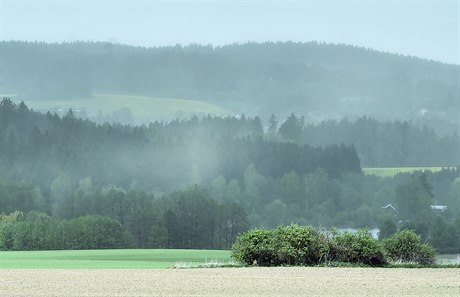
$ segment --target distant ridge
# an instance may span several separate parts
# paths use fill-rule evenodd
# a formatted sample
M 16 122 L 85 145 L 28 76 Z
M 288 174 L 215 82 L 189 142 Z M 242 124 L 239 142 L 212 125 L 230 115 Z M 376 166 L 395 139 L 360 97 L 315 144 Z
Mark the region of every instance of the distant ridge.
M 18 94 L 18 98 L 37 99 L 63 99 L 87 97 L 93 93 L 131 94 L 137 96 L 176 98 L 199 98 L 237 113 L 252 115 L 288 114 L 293 111 L 315 118 L 324 118 L 367 115 L 386 120 L 402 119 L 418 120 L 422 117 L 450 122 L 457 121 L 460 101 L 458 90 L 460 66 L 413 57 L 389 53 L 343 44 L 279 42 L 233 44 L 223 46 L 199 45 L 155 47 L 149 48 L 102 42 L 79 42 L 52 44 L 37 42 L 3 41 L 1 45 L 3 53 L 3 93 Z

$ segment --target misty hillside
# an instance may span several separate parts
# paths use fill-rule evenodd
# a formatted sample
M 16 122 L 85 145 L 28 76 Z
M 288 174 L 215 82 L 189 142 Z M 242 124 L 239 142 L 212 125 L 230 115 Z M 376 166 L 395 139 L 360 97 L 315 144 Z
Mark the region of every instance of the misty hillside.
M 346 172 L 361 172 L 360 162 L 353 146 L 331 145 L 324 147 L 312 147 L 292 142 L 276 142 L 264 140 L 262 127 L 259 117 L 237 119 L 233 117 L 221 118 L 216 117 L 194 118 L 182 121 L 178 120 L 167 123 L 152 122 L 149 126 L 132 126 L 116 124 L 97 125 L 93 122 L 77 119 L 72 112 L 61 118 L 50 113 L 46 114 L 30 111 L 25 104 L 15 105 L 5 97 L 0 103 L 0 144 L 2 151 L 0 158 L 0 166 L 9 170 L 0 174 L 9 178 L 36 183 L 45 188 L 59 172 L 65 172 L 77 180 L 90 175 L 94 180 L 103 184 L 115 184 L 128 188 L 132 182 L 137 188 L 146 190 L 170 191 L 198 183 L 210 183 L 212 179 L 220 175 L 229 180 L 244 180 L 245 171 L 252 164 L 261 173 L 274 178 L 282 176 L 294 170 L 302 174 L 313 171 L 317 168 L 323 168 L 330 176 L 337 177 Z
M 459 78 L 459 66 L 349 46 L 315 43 L 258 43 L 237 44 L 219 47 L 191 45 L 170 47 L 146 48 L 104 43 L 83 42 L 56 44 L 17 42 L 2 42 L 3 58 L 3 93 L 16 95 L 18 99 L 65 99 L 90 97 L 95 93 L 122 94 L 200 100 L 215 104 L 232 112 L 266 117 L 273 113 L 280 115 L 292 112 L 308 116 L 307 121 L 348 116 L 371 116 L 381 120 L 407 119 L 429 123 L 441 123 L 438 128 L 453 127 L 458 122 L 459 98 L 458 90 Z
M 251 226 L 272 227 L 292 223 L 350 227 L 379 227 L 386 222 L 405 222 L 404 227 L 414 229 L 424 237 L 432 239 L 436 247 L 451 251 L 457 248 L 456 227 L 460 222 L 460 185 L 459 168 L 445 168 L 438 172 L 421 172 L 401 174 L 386 178 L 362 174 L 359 154 L 366 153 L 365 141 L 357 144 L 362 153 L 358 154 L 354 145 L 332 144 L 314 147 L 302 144 L 304 137 L 319 145 L 318 133 L 332 134 L 331 129 L 344 134 L 356 130 L 376 131 L 376 136 L 385 135 L 386 143 L 375 142 L 383 148 L 362 156 L 365 161 L 399 162 L 398 145 L 417 162 L 443 162 L 443 158 L 455 157 L 457 139 L 440 139 L 428 130 L 421 130 L 407 123 L 379 123 L 370 119 L 324 123 L 318 126 L 301 127 L 302 120 L 293 114 L 277 129 L 273 118 L 269 132 L 263 132 L 260 117 L 206 117 L 137 126 L 105 123 L 101 125 L 78 118 L 70 111 L 62 118 L 55 114 L 31 111 L 23 102 L 17 105 L 5 97 L 0 103 L 0 168 L 5 169 L 0 171 L 0 217 L 11 219 L 24 216 L 24 222 L 2 225 L 3 234 L 15 234 L 16 240 L 0 240 L 0 249 L 41 249 L 129 247 L 186 248 L 229 248 L 238 234 Z M 92 244 L 95 234 L 85 235 L 85 244 L 72 242 L 72 237 L 55 234 L 72 234 L 73 230 L 90 230 L 95 224 L 117 231 L 111 245 Z M 442 214 L 430 210 L 434 202 L 448 207 Z M 391 202 L 398 210 L 397 214 L 381 208 Z M 121 236 L 125 230 L 133 240 L 127 241 Z M 42 238 L 44 233 L 49 234 L 45 241 L 27 238 Z M 369 142 L 373 133 L 361 134 Z M 398 144 L 402 135 L 408 140 Z M 290 141 L 272 141 L 281 138 Z

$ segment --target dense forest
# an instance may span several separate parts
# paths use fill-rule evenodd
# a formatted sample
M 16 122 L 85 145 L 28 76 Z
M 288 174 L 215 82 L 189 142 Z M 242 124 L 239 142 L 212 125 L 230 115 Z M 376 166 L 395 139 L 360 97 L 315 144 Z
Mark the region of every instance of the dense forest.
M 43 114 L 30 110 L 24 102 L 17 104 L 5 97 L 0 104 L 0 214 L 0 249 L 34 249 L 134 247 L 211 248 L 229 248 L 237 234 L 251 227 L 271 227 L 292 223 L 345 227 L 380 227 L 382 237 L 392 234 L 399 228 L 410 227 L 441 251 L 458 251 L 460 233 L 460 173 L 451 160 L 447 168 L 438 173 L 424 172 L 397 175 L 391 179 L 362 174 L 360 157 L 356 148 L 366 142 L 337 144 L 317 142 L 315 135 L 326 133 L 337 136 L 348 130 L 377 129 L 388 134 L 389 149 L 404 134 L 409 149 L 416 148 L 421 152 L 430 152 L 424 144 L 437 148 L 447 145 L 446 152 L 454 152 L 458 138 L 450 144 L 425 128 L 421 129 L 409 123 L 394 122 L 385 124 L 366 118 L 351 122 L 326 122 L 317 126 L 304 126 L 301 118 L 293 114 L 279 125 L 275 117 L 271 118 L 266 132 L 259 117 L 206 117 L 136 126 L 93 122 L 76 118 L 71 110 L 63 118 L 51 113 Z M 85 241 L 94 226 L 106 237 Z M 443 212 L 430 207 L 436 204 L 447 206 Z M 425 134 L 433 136 L 425 141 L 419 141 Z M 390 203 L 397 209 L 382 208 Z M 30 238 L 44 238 L 41 242 Z
M 311 146 L 325 146 L 337 143 L 355 146 L 363 167 L 388 167 L 437 166 L 454 167 L 460 163 L 460 136 L 456 133 L 440 136 L 431 128 L 425 125 L 420 126 L 411 122 L 405 121 L 380 122 L 372 118 L 362 117 L 354 121 L 344 119 L 340 121 L 329 120 L 316 124 L 305 125 L 300 134 L 300 141 Z
M 421 124 L 430 124 L 439 134 L 457 130 L 460 99 L 458 92 L 458 76 L 459 66 L 375 51 L 352 46 L 317 43 L 257 43 L 237 44 L 218 47 L 196 45 L 150 48 L 136 47 L 100 42 L 82 42 L 55 44 L 20 42 L 1 42 L 3 59 L 3 72 L 2 89 L 5 94 L 16 94 L 20 99 L 57 99 L 79 97 L 90 97 L 92 93 L 100 92 L 202 100 L 214 103 L 237 113 L 255 116 L 267 117 L 274 113 L 279 115 L 293 112 L 307 116 L 307 121 L 319 121 L 333 118 L 370 116 L 379 120 L 411 120 Z
M 339 121 L 331 120 L 323 121 L 317 124 L 305 124 L 305 118 L 292 114 L 280 121 L 273 115 L 269 118 L 266 138 L 278 141 L 292 141 L 310 145 L 314 147 L 331 145 L 339 143 L 354 146 L 357 152 L 363 167 L 387 167 L 416 166 L 420 167 L 429 166 L 437 166 L 454 167 L 460 163 L 460 139 L 456 133 L 448 135 L 440 136 L 427 126 L 419 126 L 407 121 L 380 122 L 372 118 L 362 117 L 354 121 L 346 119 Z

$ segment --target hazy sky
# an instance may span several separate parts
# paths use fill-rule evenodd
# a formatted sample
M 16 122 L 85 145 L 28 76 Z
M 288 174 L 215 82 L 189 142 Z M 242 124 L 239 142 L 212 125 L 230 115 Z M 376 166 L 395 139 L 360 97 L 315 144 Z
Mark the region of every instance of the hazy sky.
M 237 42 L 256 41 L 285 41 L 289 40 L 305 42 L 314 40 L 363 46 L 379 50 L 417 56 L 450 63 L 460 64 L 459 52 L 460 26 L 460 0 L 446 1 L 343 1 L 225 1 L 221 0 L 209 1 L 66 1 L 41 1 L 1 0 L 1 39 L 55 42 L 80 40 L 111 41 L 133 45 L 152 46 L 195 43 L 219 45 Z

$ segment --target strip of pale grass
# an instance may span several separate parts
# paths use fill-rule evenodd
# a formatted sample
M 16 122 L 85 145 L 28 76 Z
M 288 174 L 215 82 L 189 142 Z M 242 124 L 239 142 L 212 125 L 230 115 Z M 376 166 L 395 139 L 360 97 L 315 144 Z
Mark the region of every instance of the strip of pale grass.
M 454 265 L 460 265 L 460 254 L 442 254 L 437 256 L 437 262 L 438 264 L 447 265 L 451 264 Z
M 224 115 L 230 112 L 216 105 L 197 100 L 192 100 L 169 98 L 150 97 L 114 94 L 99 94 L 95 93 L 89 98 L 83 98 L 60 100 L 39 100 L 27 101 L 26 104 L 36 110 L 45 111 L 50 110 L 52 111 L 60 108 L 65 111 L 70 108 L 77 109 L 83 108 L 87 113 L 95 115 L 100 111 L 105 114 L 124 108 L 129 108 L 134 117 L 150 117 L 154 116 L 161 117 L 171 117 L 181 112 L 188 113 L 219 114 Z
M 391 177 L 399 173 L 409 173 L 419 171 L 425 171 L 438 172 L 442 170 L 444 168 L 450 168 L 448 167 L 394 167 L 390 168 L 363 168 L 363 172 L 368 175 L 375 175 L 381 177 Z
M 173 267 L 176 263 L 181 262 L 191 263 L 195 266 L 205 263 L 211 259 L 215 259 L 216 261 L 227 262 L 231 261 L 230 255 L 230 251 L 210 250 L 184 250 L 162 249 L 120 249 L 116 250 L 72 250 L 50 251 L 16 251 L 0 252 L 0 269 L 42 269 L 40 268 L 49 269 L 53 268 L 66 269 L 105 269 L 109 268 L 117 269 L 162 268 L 166 268 Z

